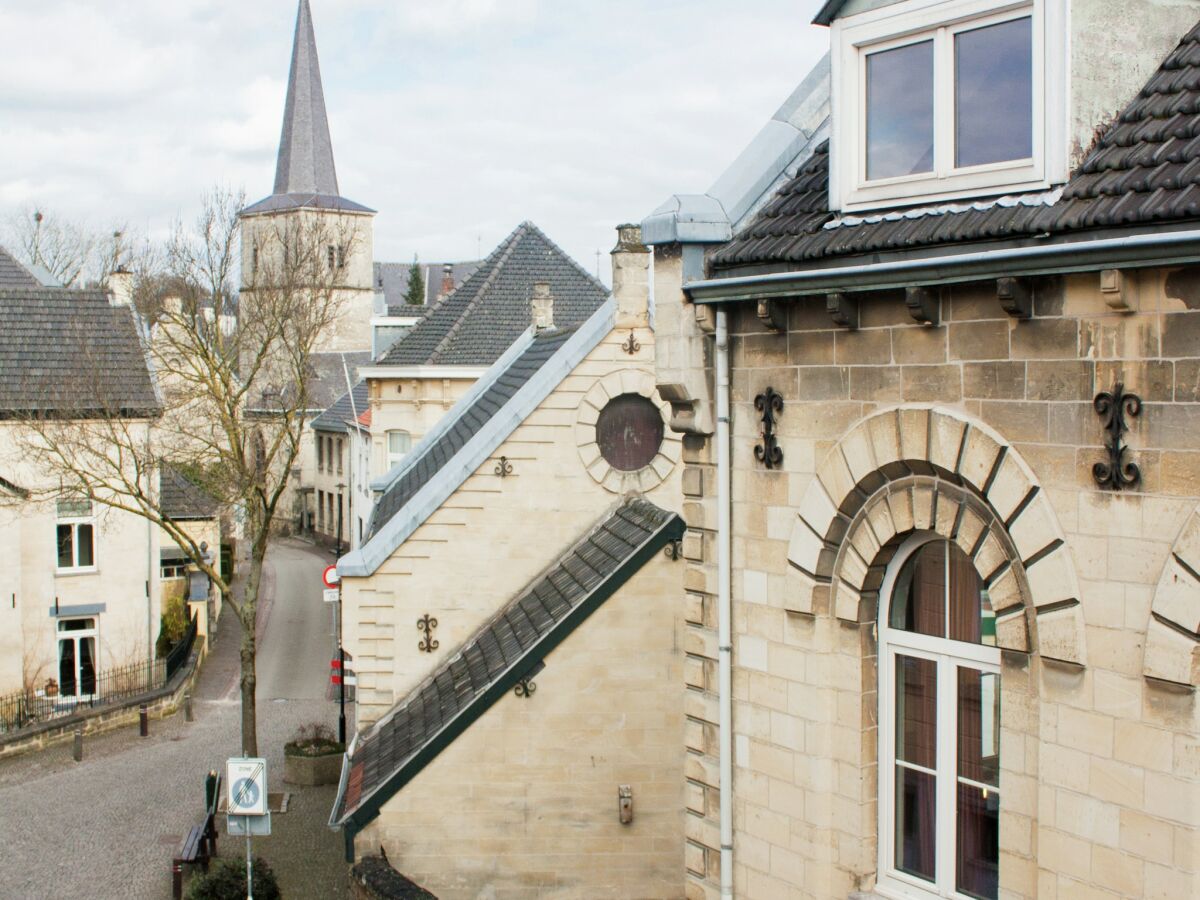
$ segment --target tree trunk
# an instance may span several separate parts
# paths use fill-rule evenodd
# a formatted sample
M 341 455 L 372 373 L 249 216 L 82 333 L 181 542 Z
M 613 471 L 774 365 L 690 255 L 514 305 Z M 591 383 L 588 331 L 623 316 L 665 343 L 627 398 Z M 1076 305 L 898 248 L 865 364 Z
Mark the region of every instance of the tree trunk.
M 266 545 L 261 549 L 256 541 L 251 556 L 250 570 L 239 614 L 242 627 L 242 640 L 240 649 L 241 669 L 242 745 L 243 757 L 258 757 L 256 700 L 257 604 Z

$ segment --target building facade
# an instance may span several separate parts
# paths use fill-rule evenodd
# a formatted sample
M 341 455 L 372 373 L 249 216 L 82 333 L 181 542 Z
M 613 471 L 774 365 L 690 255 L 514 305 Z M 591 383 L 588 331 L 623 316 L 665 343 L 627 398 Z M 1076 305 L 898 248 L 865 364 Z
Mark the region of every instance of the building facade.
M 687 662 L 686 893 L 688 897 L 1184 897 L 1199 891 L 1198 523 L 1195 270 L 1199 208 L 1191 175 L 1198 51 L 1195 4 L 860 2 L 827 2 L 817 22 L 830 25 L 831 53 L 708 195 L 674 197 L 642 224 L 655 253 L 659 386 L 684 437 Z

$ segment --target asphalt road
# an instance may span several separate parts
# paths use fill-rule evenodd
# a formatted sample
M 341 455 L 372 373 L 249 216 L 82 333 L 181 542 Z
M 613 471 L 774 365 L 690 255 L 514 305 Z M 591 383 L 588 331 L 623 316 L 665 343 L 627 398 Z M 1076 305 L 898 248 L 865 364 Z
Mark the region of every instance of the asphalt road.
M 240 708 L 238 698 L 238 656 L 241 629 L 233 615 L 223 615 L 218 639 L 197 684 L 194 723 L 184 723 L 182 713 L 151 723 L 151 735 L 143 740 L 135 727 L 86 740 L 84 762 L 72 761 L 70 743 L 0 763 L 0 896 L 7 900 L 38 900 L 50 897 L 66 900 L 161 900 L 170 896 L 170 860 L 184 832 L 202 819 L 203 779 L 209 769 L 223 770 L 226 758 L 240 755 Z M 278 873 L 285 898 L 345 898 L 347 872 L 341 858 L 341 837 L 326 826 L 334 788 L 298 788 L 282 783 L 282 747 L 299 726 L 316 720 L 336 728 L 337 705 L 324 698 L 332 640 L 329 608 L 322 603 L 319 576 L 326 557 L 299 543 L 285 542 L 272 547 L 259 617 L 259 750 L 268 760 L 268 790 L 291 792 L 288 812 L 272 816 L 273 836 L 254 840 L 254 852 L 267 858 Z M 244 855 L 244 843 L 226 837 L 221 816 L 219 856 Z

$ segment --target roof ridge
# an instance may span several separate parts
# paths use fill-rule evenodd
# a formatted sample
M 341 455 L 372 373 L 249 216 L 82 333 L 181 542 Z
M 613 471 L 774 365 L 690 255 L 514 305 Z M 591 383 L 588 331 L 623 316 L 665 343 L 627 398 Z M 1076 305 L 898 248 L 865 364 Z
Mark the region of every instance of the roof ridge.
M 428 364 L 433 365 L 437 364 L 443 352 L 452 344 L 472 311 L 477 308 L 495 283 L 505 264 L 519 243 L 525 232 L 526 223 L 521 223 L 491 255 L 498 257 L 481 283 L 464 307 L 453 324 L 435 346 L 428 358 Z M 457 289 L 446 296 L 446 300 L 458 293 Z
M 608 287 L 595 276 L 590 273 L 569 254 L 563 249 L 532 221 L 526 220 L 521 227 L 528 229 L 538 236 L 554 251 L 573 267 L 577 271 L 599 288 L 606 294 L 611 293 Z

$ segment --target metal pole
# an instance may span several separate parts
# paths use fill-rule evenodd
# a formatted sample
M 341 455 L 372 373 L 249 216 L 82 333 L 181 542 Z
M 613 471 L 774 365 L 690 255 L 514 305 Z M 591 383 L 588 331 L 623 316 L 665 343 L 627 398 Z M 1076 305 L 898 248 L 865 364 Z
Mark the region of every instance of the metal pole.
M 345 697 L 346 683 L 345 653 L 342 638 L 342 587 L 341 580 L 339 577 L 338 586 L 338 617 L 337 630 L 340 680 L 339 689 L 339 742 L 345 747 L 346 737 Z
M 247 822 L 246 843 L 246 860 L 247 882 L 247 900 L 253 900 L 252 887 L 252 869 L 251 838 Z

